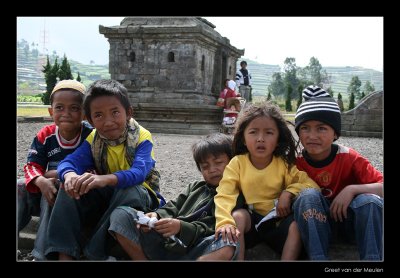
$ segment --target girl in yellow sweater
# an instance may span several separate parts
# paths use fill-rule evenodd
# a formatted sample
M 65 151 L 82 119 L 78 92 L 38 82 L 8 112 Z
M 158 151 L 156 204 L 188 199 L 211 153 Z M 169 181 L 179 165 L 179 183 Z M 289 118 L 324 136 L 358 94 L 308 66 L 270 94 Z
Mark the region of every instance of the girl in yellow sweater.
M 293 219 L 291 206 L 293 198 L 297 196 L 300 191 L 306 188 L 318 188 L 317 184 L 303 171 L 299 171 L 295 165 L 295 158 L 296 150 L 295 141 L 278 107 L 269 103 L 259 105 L 251 105 L 245 108 L 239 116 L 236 127 L 233 143 L 233 151 L 235 156 L 226 167 L 221 181 L 214 198 L 216 209 L 216 239 L 221 232 L 223 239 L 240 243 L 240 253 L 238 259 L 244 259 L 244 234 L 251 235 L 252 239 L 265 241 L 272 249 L 281 254 L 281 260 L 294 260 L 298 258 L 302 245 L 300 235 L 296 224 Z M 232 212 L 240 192 L 244 195 L 248 209 L 240 209 Z M 264 219 L 268 215 L 273 217 L 268 220 Z

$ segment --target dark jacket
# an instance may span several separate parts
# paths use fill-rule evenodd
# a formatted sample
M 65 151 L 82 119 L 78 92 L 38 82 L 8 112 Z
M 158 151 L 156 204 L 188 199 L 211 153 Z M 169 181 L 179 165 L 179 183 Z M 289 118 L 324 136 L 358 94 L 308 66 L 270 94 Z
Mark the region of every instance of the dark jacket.
M 156 212 L 160 218 L 175 218 L 181 220 L 181 231 L 175 236 L 178 238 L 186 245 L 186 248 L 173 240 L 167 239 L 166 242 L 165 248 L 175 252 L 186 253 L 202 239 L 215 233 L 215 212 L 214 197 L 216 194 L 216 187 L 209 185 L 204 181 L 197 181 L 189 184 L 184 192 L 178 195 L 178 196 L 175 200 L 171 200 L 165 205 L 157 210 Z

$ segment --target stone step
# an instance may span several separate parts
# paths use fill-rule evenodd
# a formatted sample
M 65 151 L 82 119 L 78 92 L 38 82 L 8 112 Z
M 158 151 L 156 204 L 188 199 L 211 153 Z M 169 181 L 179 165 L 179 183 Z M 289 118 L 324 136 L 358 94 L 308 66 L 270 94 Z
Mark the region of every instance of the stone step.
M 330 249 L 329 254 L 332 260 L 341 261 L 348 261 L 359 260 L 359 257 L 356 245 L 350 245 L 336 242 L 332 245 Z M 18 240 L 18 250 L 33 250 L 34 242 L 36 235 L 39 217 L 32 217 L 31 221 L 20 233 Z M 246 250 L 245 256 L 245 260 L 254 261 L 276 260 L 280 260 L 280 256 L 265 244 L 261 243 L 250 249 Z M 112 250 L 112 255 L 118 255 L 122 256 L 123 252 L 116 247 Z

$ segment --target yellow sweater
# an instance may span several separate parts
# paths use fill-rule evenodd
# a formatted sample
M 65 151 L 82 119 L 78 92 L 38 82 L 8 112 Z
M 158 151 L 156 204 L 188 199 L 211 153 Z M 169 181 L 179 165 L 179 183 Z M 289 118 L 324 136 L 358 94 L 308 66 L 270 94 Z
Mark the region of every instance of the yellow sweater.
M 287 191 L 297 196 L 300 191 L 306 188 L 319 188 L 317 184 L 303 171 L 299 171 L 294 164 L 289 172 L 283 159 L 274 156 L 271 162 L 266 168 L 259 170 L 253 166 L 249 158 L 249 154 L 244 154 L 235 156 L 226 167 L 224 171 L 223 177 L 217 188 L 217 194 L 214 198 L 215 205 L 216 225 L 216 229 L 226 224 L 231 224 L 236 226 L 235 222 L 231 215 L 232 210 L 236 204 L 236 200 L 240 192 L 242 192 L 247 204 L 253 206 L 253 210 L 264 217 L 274 206 L 274 199 L 278 198 L 283 190 Z

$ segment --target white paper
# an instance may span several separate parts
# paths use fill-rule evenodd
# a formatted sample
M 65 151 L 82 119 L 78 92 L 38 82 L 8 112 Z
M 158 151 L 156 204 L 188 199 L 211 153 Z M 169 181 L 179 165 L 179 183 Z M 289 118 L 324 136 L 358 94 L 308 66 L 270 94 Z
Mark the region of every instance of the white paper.
M 137 214 L 138 218 L 137 223 L 141 224 L 142 225 L 146 225 L 150 227 L 150 228 L 154 228 L 154 224 L 159 220 L 155 217 L 151 217 L 151 218 L 144 214 L 145 213 L 141 211 L 137 211 Z M 178 238 L 174 236 L 176 235 L 173 235 L 169 237 L 171 238 L 171 239 L 177 242 L 181 245 L 185 247 L 187 246 Z
M 255 225 L 256 230 L 258 231 L 258 228 L 261 224 L 262 223 L 269 220 L 273 218 L 277 218 L 276 207 L 278 203 L 278 199 L 275 199 L 274 202 L 274 208 L 265 216 L 261 219 L 259 223 Z

